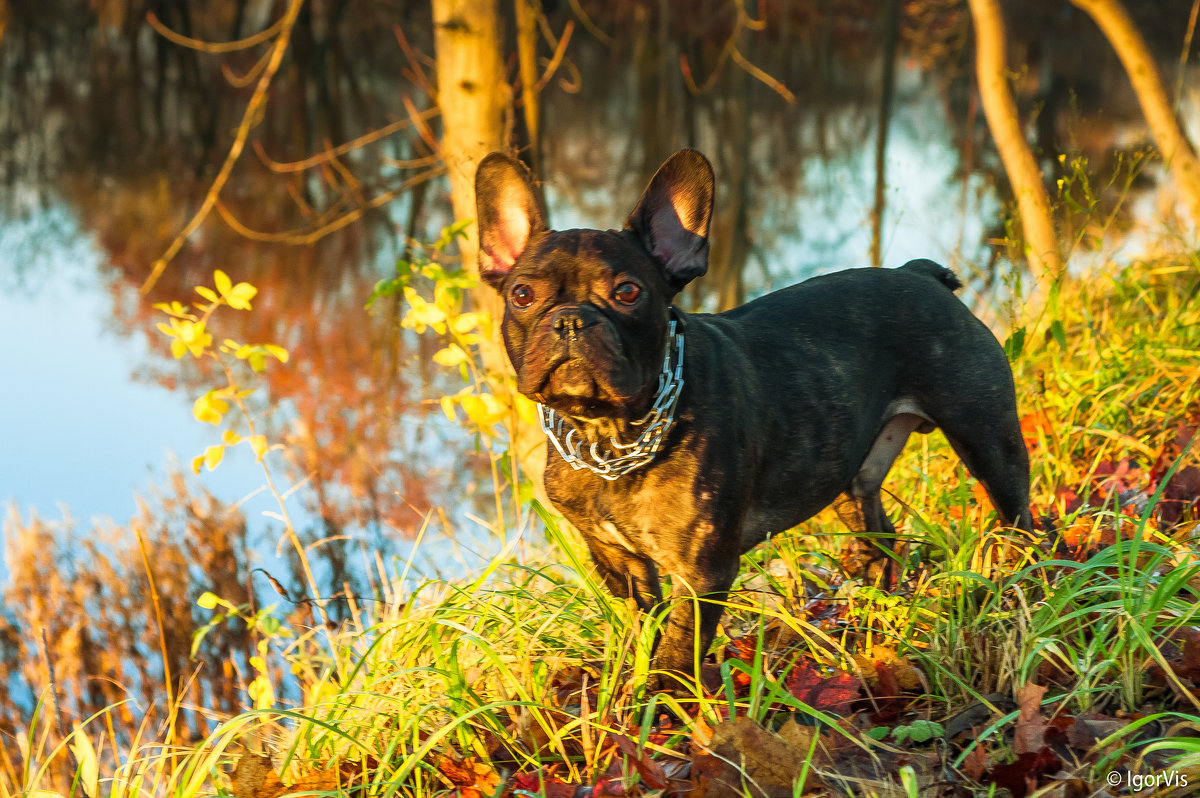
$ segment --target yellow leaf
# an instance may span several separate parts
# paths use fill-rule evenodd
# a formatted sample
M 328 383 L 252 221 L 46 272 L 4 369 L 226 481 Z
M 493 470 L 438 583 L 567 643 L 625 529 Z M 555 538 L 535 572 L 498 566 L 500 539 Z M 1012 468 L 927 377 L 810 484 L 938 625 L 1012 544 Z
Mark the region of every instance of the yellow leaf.
M 414 329 L 416 333 L 423 333 L 426 327 L 431 327 L 440 334 L 444 334 L 446 329 L 445 324 L 446 315 L 443 309 L 434 304 L 428 302 L 410 287 L 405 286 L 405 297 L 410 307 L 402 320 L 401 325 L 406 328 Z
M 534 425 L 539 423 L 539 417 L 536 403 L 523 395 L 516 393 L 514 403 L 520 420 L 524 423 L 530 425 Z
M 194 474 L 199 474 L 203 465 L 204 461 L 204 455 L 196 456 L 192 461 L 192 469 Z
M 245 282 L 240 282 L 234 286 L 226 293 L 226 300 L 231 308 L 243 310 L 251 310 L 251 305 L 250 301 L 257 293 L 258 289 L 254 286 Z
M 460 314 L 453 319 L 452 326 L 453 331 L 460 335 L 464 335 L 469 332 L 480 326 L 481 318 L 481 314 L 476 312 L 468 312 Z
M 241 438 L 235 431 L 226 429 L 224 432 L 222 438 L 223 445 L 235 445 L 240 442 Z
M 264 344 L 263 346 L 266 351 L 282 363 L 287 363 L 289 358 L 289 351 L 283 347 L 273 344 Z
M 457 419 L 454 407 L 455 397 L 450 395 L 443 395 L 439 401 L 443 412 L 450 421 L 454 423 Z
M 209 591 L 205 591 L 197 600 L 197 605 L 205 609 L 213 609 L 217 606 L 219 599 L 215 594 Z
M 460 402 L 470 421 L 482 428 L 486 429 L 504 418 L 507 413 L 506 407 L 491 394 L 466 395 Z
M 502 419 L 507 413 L 508 407 L 503 403 L 494 395 L 490 393 L 480 395 L 482 400 L 488 417 L 497 420 Z
M 449 346 L 440 350 L 433 355 L 433 360 L 440 365 L 447 367 L 455 367 L 467 360 L 467 354 L 462 348 L 455 344 Z
M 204 299 L 210 302 L 219 302 L 219 296 L 206 286 L 200 286 L 196 286 L 194 290 Z
M 253 435 L 249 440 L 256 457 L 257 461 L 261 462 L 265 454 L 268 450 L 268 443 L 265 435 Z
M 193 407 L 193 414 L 197 421 L 219 425 L 229 408 L 228 403 L 219 397 L 216 391 L 210 391 L 195 400 Z
M 227 296 L 232 286 L 231 279 L 220 269 L 214 271 L 214 283 L 219 294 L 223 297 Z
M 203 456 L 205 465 L 209 471 L 214 470 L 223 458 L 224 450 L 224 445 L 214 445 L 206 448 L 205 452 Z
M 260 675 L 253 680 L 247 689 L 248 696 L 253 700 L 255 708 L 260 710 L 269 709 L 274 706 L 275 701 L 273 688 L 268 678 L 264 676 Z
M 72 736 L 70 747 L 78 764 L 77 774 L 82 790 L 88 798 L 98 798 L 99 794 L 98 783 L 98 759 L 92 741 L 81 726 L 76 725 Z

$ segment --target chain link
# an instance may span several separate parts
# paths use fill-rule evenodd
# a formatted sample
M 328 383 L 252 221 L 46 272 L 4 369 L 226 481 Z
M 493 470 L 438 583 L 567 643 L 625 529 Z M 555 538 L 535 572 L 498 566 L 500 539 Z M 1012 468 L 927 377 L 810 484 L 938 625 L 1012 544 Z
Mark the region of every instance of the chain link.
M 651 461 L 662 448 L 666 435 L 674 421 L 675 410 L 683 383 L 684 335 L 676 332 L 677 320 L 671 319 L 667 336 L 668 341 L 654 402 L 648 413 L 632 425 L 647 427 L 632 443 L 622 443 L 613 437 L 608 440 L 609 452 L 601 452 L 598 441 L 586 448 L 577 430 L 568 428 L 564 436 L 565 420 L 552 409 L 538 402 L 541 428 L 562 458 L 575 470 L 585 469 L 607 480 L 611 481 Z

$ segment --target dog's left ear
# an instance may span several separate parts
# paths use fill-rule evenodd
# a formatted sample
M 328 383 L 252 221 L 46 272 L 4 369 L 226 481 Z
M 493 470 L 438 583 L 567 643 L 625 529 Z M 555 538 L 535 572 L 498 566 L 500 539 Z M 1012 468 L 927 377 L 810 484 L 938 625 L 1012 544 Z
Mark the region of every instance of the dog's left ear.
M 696 150 L 682 150 L 670 157 L 656 172 L 625 224 L 625 228 L 638 235 L 651 255 L 661 264 L 668 283 L 676 292 L 708 270 L 708 234 L 713 205 L 714 177 L 711 163 Z
M 534 193 L 528 172 L 522 164 L 503 154 L 494 152 L 485 157 L 478 166 L 475 181 L 478 231 L 480 247 L 478 256 L 480 276 L 487 283 L 499 291 L 500 285 L 524 250 L 533 234 L 546 228 L 545 217 Z

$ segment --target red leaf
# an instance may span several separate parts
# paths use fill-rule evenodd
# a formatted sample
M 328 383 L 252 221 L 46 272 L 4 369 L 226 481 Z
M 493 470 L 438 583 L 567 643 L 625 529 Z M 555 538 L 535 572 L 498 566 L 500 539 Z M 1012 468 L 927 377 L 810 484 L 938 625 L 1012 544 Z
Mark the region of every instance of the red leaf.
M 639 753 L 636 743 L 625 735 L 610 733 L 609 738 L 633 765 L 637 770 L 642 780 L 652 789 L 665 789 L 668 785 L 668 780 L 660 764 L 650 758 L 649 752 L 644 750 Z
M 1009 790 L 1014 798 L 1023 798 L 1037 788 L 1040 777 L 1049 772 L 1056 772 L 1063 765 L 1058 757 L 1048 748 L 1044 748 L 1037 752 L 1027 752 L 1019 755 L 1015 761 L 1009 764 L 996 766 L 986 775 L 984 783 L 991 783 Z
M 871 721 L 879 725 L 886 724 L 894 721 L 898 718 L 905 703 L 901 696 L 901 689 L 895 673 L 891 666 L 881 661 L 875 661 L 874 666 L 878 679 L 874 697 L 877 709 L 871 717 Z
M 1041 713 L 1041 700 L 1048 688 L 1030 682 L 1018 689 L 1016 699 L 1020 710 L 1014 732 L 1014 750 L 1018 755 L 1040 751 L 1045 745 L 1045 736 L 1046 722 Z
M 1200 468 L 1192 462 L 1181 465 L 1166 484 L 1157 510 L 1160 522 L 1166 528 L 1172 527 L 1182 520 L 1186 512 L 1191 510 L 1193 517 L 1200 509 Z M 1151 469 L 1150 476 L 1155 489 L 1198 431 L 1196 427 L 1183 422 L 1177 425 L 1175 437 L 1165 445 Z M 1189 460 L 1198 456 L 1197 445 L 1193 444 L 1189 452 Z
M 850 673 L 838 672 L 826 677 L 808 659 L 802 659 L 799 664 L 788 673 L 785 679 L 785 686 L 789 693 L 798 700 L 816 709 L 842 715 L 848 714 L 852 702 L 859 697 L 861 687 L 858 679 Z

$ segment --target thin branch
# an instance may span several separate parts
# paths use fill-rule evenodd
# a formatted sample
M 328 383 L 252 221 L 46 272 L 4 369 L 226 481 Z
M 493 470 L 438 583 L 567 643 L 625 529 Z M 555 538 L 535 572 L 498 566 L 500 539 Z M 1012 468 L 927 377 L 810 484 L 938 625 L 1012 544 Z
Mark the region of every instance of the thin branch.
M 789 90 L 783 82 L 775 78 L 747 59 L 740 51 L 737 42 L 743 30 L 762 31 L 766 26 L 765 17 L 757 19 L 751 17 L 745 8 L 744 0 L 738 0 L 734 5 L 737 13 L 732 31 L 722 48 L 715 65 L 702 85 L 697 84 L 686 54 L 680 54 L 680 69 L 689 91 L 695 95 L 703 94 L 713 87 L 727 59 L 731 60 L 754 78 L 765 84 L 790 104 L 794 104 L 796 100 L 794 93 Z
M 554 53 L 547 65 L 546 71 L 533 88 L 534 93 L 541 92 L 556 72 L 561 64 L 574 29 L 574 21 L 568 20 L 564 26 L 563 33 L 559 40 Z
M 179 45 L 204 52 L 218 54 L 238 51 L 250 48 L 269 40 L 279 32 L 286 18 L 282 18 L 268 28 L 250 37 L 231 42 L 219 43 L 213 43 L 184 36 L 169 29 L 161 22 L 153 11 L 149 11 L 146 15 L 147 21 L 152 28 L 165 38 L 174 43 Z
M 419 55 L 409 43 L 399 24 L 393 26 L 393 31 L 402 50 L 411 65 L 410 78 L 428 97 L 436 97 L 436 91 L 421 65 Z
M 440 153 L 441 146 L 436 136 L 425 122 L 425 115 L 430 109 L 423 112 L 418 112 L 409 95 L 406 93 L 402 95 L 402 101 L 411 121 L 422 139 L 433 153 Z
M 265 102 L 270 83 L 281 63 L 289 41 L 291 32 L 304 0 L 292 0 L 279 24 L 279 33 L 272 47 L 270 60 L 252 95 L 237 131 L 234 141 L 218 174 L 210 187 L 200 208 L 189 223 L 176 237 L 165 253 L 155 262 L 151 273 L 141 288 L 141 293 L 146 294 L 153 288 L 169 262 L 179 252 L 187 238 L 199 228 L 217 202 L 220 194 L 245 146 L 250 130 L 254 125 Z
M 275 233 L 262 232 L 249 228 L 239 221 L 225 204 L 218 199 L 215 207 L 224 222 L 239 234 L 251 240 L 300 246 L 311 244 L 327 235 L 360 219 L 365 213 L 388 203 L 397 198 L 416 184 L 431 179 L 444 173 L 444 166 L 440 166 L 409 178 L 398 187 L 372 198 L 353 210 L 315 229 L 305 231 L 297 230 Z
M 606 46 L 612 47 L 614 43 L 614 39 L 599 29 L 583 9 L 578 0 L 570 0 L 570 5 L 573 11 L 579 19 L 582 25 L 594 36 Z
M 269 50 L 243 75 L 236 75 L 228 63 L 221 63 L 221 68 L 222 74 L 230 85 L 236 88 L 243 88 L 249 85 L 258 79 L 271 57 L 271 51 Z
M 410 117 L 395 122 L 342 144 L 331 150 L 327 150 L 303 160 L 294 162 L 278 162 L 267 156 L 258 140 L 253 143 L 257 156 L 266 167 L 275 173 L 291 173 L 303 171 L 326 162 L 330 157 L 337 157 L 368 144 L 382 139 L 396 132 L 406 129 L 414 124 L 414 120 Z M 440 111 L 435 107 L 420 112 L 416 115 L 417 119 L 423 122 L 438 115 Z
M 732 59 L 749 74 L 763 83 L 777 93 L 789 104 L 793 104 L 797 101 L 794 93 L 789 90 L 785 84 L 750 62 L 735 48 L 731 55 Z

